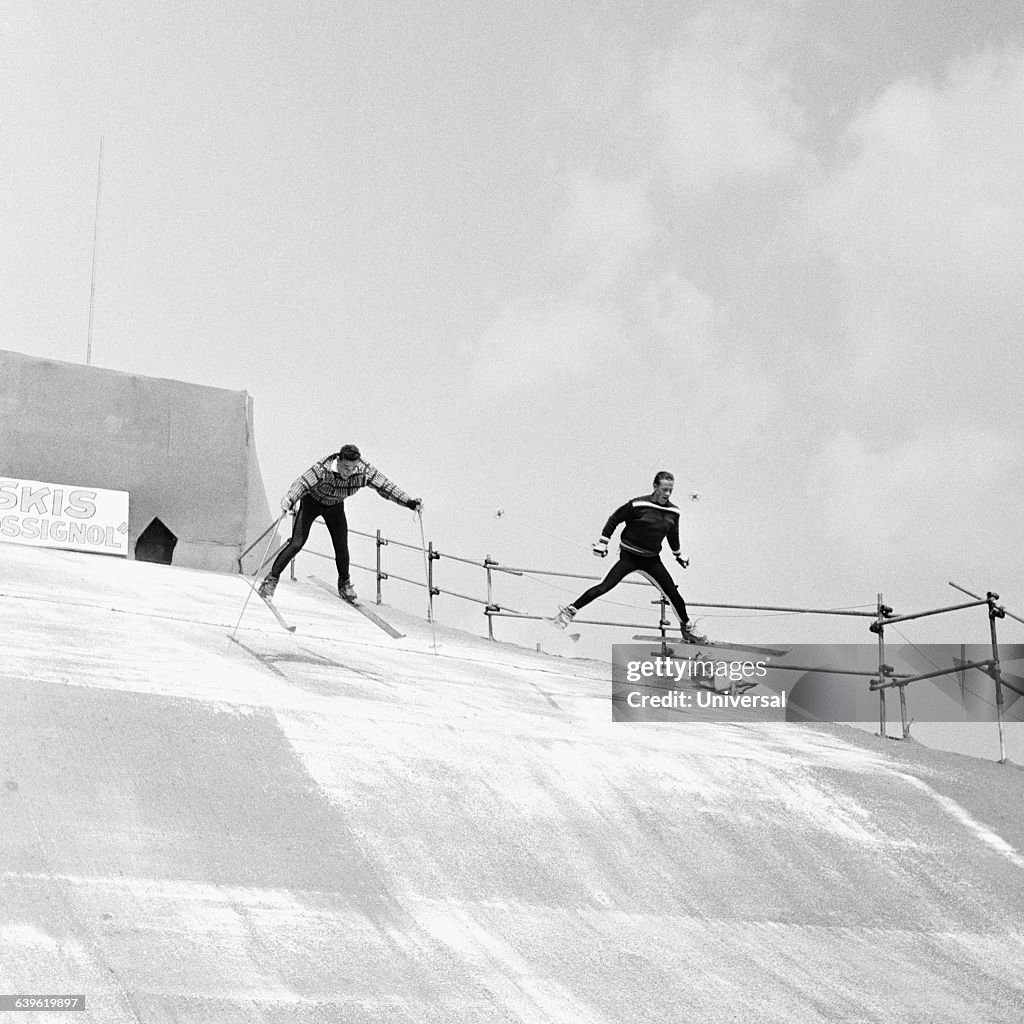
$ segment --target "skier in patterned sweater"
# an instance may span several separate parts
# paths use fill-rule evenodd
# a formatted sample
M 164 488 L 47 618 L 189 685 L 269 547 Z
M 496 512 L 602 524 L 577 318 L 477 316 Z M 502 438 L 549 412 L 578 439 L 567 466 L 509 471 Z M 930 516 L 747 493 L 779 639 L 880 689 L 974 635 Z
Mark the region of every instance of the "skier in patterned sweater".
M 564 630 L 580 609 L 611 590 L 631 572 L 637 572 L 656 586 L 669 602 L 679 619 L 683 641 L 690 643 L 706 643 L 708 638 L 693 631 L 683 599 L 660 555 L 662 544 L 666 538 L 678 564 L 685 569 L 689 562 L 681 557 L 679 538 L 679 508 L 669 500 L 674 486 L 674 476 L 665 470 L 655 475 L 653 493 L 635 498 L 623 505 L 610 516 L 599 539 L 593 546 L 594 555 L 606 557 L 611 536 L 619 524 L 625 524 L 620 540 L 620 557 L 602 581 L 586 591 L 571 604 L 560 609 L 552 623 Z
M 349 577 L 348 529 L 343 500 L 365 486 L 371 487 L 383 497 L 416 511 L 422 511 L 423 500 L 411 498 L 373 466 L 363 460 L 358 447 L 347 443 L 340 450 L 325 457 L 296 479 L 281 503 L 282 512 L 288 513 L 298 503 L 290 540 L 278 553 L 269 572 L 258 588 L 259 595 L 267 599 L 272 598 L 281 574 L 306 543 L 312 525 L 317 516 L 322 517 L 329 531 L 335 551 L 339 596 L 353 602 L 358 598 Z

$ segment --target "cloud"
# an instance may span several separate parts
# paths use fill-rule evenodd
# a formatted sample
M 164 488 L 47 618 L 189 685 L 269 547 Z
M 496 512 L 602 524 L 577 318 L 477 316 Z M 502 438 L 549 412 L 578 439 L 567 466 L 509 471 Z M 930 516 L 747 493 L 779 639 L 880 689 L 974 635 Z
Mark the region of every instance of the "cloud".
M 680 190 L 705 191 L 732 176 L 773 176 L 788 170 L 801 155 L 802 114 L 790 95 L 790 81 L 772 62 L 772 28 L 763 15 L 739 9 L 727 15 L 710 11 L 689 21 L 683 40 L 662 59 L 652 77 L 649 108 L 664 176 Z
M 715 310 L 713 300 L 692 282 L 683 278 L 674 271 L 668 271 L 651 282 L 644 293 L 647 317 L 654 330 L 692 356 L 706 351 L 710 342 Z
M 1019 127 L 1024 103 L 1024 54 L 1015 49 L 1001 52 L 990 50 L 954 64 L 944 82 L 936 86 L 915 80 L 895 83 L 849 127 L 844 140 L 849 159 L 810 201 L 807 218 L 812 232 L 841 273 L 846 320 L 856 343 L 870 346 L 873 357 L 888 346 L 916 346 L 934 353 L 937 341 L 971 342 L 974 356 L 989 345 L 1000 358 L 1007 355 L 1024 317 L 1024 136 Z
M 616 362 L 637 346 L 635 334 L 627 338 L 622 324 L 643 327 L 635 322 L 633 283 L 640 276 L 656 227 L 644 182 L 602 178 L 590 172 L 578 171 L 568 175 L 567 199 L 552 228 L 551 237 L 563 285 L 543 296 L 506 303 L 482 334 L 474 354 L 476 379 L 487 386 L 507 391 L 517 388 L 535 389 L 570 382 L 578 383 L 616 372 Z M 681 316 L 675 296 L 664 296 L 657 313 L 664 319 Z
M 971 427 L 961 422 L 890 447 L 871 447 L 848 431 L 841 431 L 823 444 L 807 466 L 807 508 L 816 512 L 826 533 L 854 551 L 897 545 L 920 546 L 941 553 L 954 547 L 965 532 L 975 530 L 986 506 L 996 515 L 1019 477 L 1021 452 L 1019 443 L 992 429 Z
M 590 292 L 599 292 L 611 285 L 622 272 L 628 270 L 643 253 L 656 233 L 656 223 L 644 182 L 602 179 L 591 173 L 579 171 L 569 176 L 569 197 L 555 230 L 556 243 L 582 275 L 582 287 Z
M 614 369 L 626 352 L 635 365 L 683 365 L 689 373 L 727 364 L 730 379 L 750 377 L 741 364 L 751 341 L 732 314 L 697 281 L 697 272 L 726 262 L 738 274 L 732 246 L 740 239 L 701 239 L 709 219 L 705 211 L 691 220 L 678 209 L 679 190 L 708 189 L 728 177 L 779 175 L 800 158 L 801 115 L 789 95 L 789 82 L 776 68 L 777 29 L 765 15 L 749 12 L 710 12 L 687 21 L 673 48 L 660 58 L 634 61 L 635 74 L 627 74 L 616 49 L 614 101 L 603 105 L 609 133 L 622 127 L 614 111 L 636 109 L 633 132 L 610 156 L 605 145 L 590 167 L 575 166 L 563 172 L 564 201 L 552 220 L 547 258 L 552 270 L 549 293 L 538 299 L 509 302 L 494 318 L 476 343 L 474 373 L 491 386 L 535 388 L 562 374 L 580 381 L 595 367 Z M 566 103 L 584 102 L 578 91 L 568 90 Z M 742 216 L 730 228 L 734 234 L 750 222 Z
M 566 64 L 556 71 L 556 86 L 553 95 L 561 112 L 577 131 L 580 127 L 599 131 L 605 139 L 609 131 L 620 132 L 626 137 L 635 134 L 639 110 L 637 104 L 642 90 L 643 66 L 629 50 L 627 42 L 618 35 L 588 31 L 575 44 L 573 57 L 566 56 Z
M 506 392 L 522 389 L 560 388 L 602 374 L 615 372 L 614 362 L 628 348 L 618 329 L 618 319 L 613 311 L 577 299 L 546 296 L 536 299 L 511 303 L 504 307 L 482 334 L 475 353 L 475 374 L 478 384 L 492 391 Z
M 743 352 L 721 347 L 715 335 L 717 311 L 713 300 L 697 286 L 674 271 L 667 271 L 644 283 L 642 275 L 637 276 L 639 295 L 597 296 L 586 287 L 565 295 L 552 294 L 507 304 L 488 325 L 470 353 L 477 383 L 502 392 L 588 383 L 609 385 L 631 366 L 635 374 L 645 375 L 656 365 L 662 373 L 674 373 L 684 366 L 690 378 L 696 373 L 709 373 L 717 383 L 711 390 L 733 392 L 756 372 L 744 362 Z M 725 374 L 730 383 L 722 385 L 715 369 Z

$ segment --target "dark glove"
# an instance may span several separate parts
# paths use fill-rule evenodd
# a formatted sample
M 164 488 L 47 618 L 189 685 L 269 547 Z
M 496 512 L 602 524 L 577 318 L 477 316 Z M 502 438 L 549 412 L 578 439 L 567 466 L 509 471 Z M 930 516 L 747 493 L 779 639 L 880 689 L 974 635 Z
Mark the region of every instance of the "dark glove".
M 689 564 L 689 559 L 683 559 L 680 555 L 676 555 L 675 557 L 678 564 L 684 569 L 688 568 Z

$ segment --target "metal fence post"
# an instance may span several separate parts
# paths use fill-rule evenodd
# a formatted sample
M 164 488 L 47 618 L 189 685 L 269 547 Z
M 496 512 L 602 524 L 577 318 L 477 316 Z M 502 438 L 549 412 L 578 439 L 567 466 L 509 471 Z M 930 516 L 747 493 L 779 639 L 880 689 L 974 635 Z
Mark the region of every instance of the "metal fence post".
M 382 596 L 381 581 L 386 578 L 382 571 L 382 556 L 381 549 L 388 544 L 387 539 L 382 539 L 381 530 L 378 528 L 376 532 L 376 602 L 379 606 L 382 602 Z
M 884 636 L 884 622 L 886 613 L 892 611 L 883 604 L 883 596 L 880 592 L 877 596 L 877 617 L 875 622 L 869 627 L 871 631 L 878 635 L 879 678 L 880 685 L 885 682 L 886 674 Z M 879 686 L 879 714 L 880 730 L 879 734 L 881 738 L 886 738 L 885 687 Z
M 667 628 L 670 624 L 667 615 L 668 602 L 662 594 L 657 601 L 650 602 L 659 606 L 659 631 L 661 639 L 661 654 L 664 656 L 668 654 L 669 650 L 667 642 Z
M 906 685 L 899 686 L 899 692 L 901 716 L 901 722 L 903 734 L 903 739 L 908 739 L 910 736 L 910 726 L 908 716 L 906 698 Z
M 440 593 L 434 586 L 433 562 L 441 557 L 439 553 L 435 552 L 433 542 L 429 540 L 428 547 L 427 572 L 428 576 L 427 582 L 428 586 L 428 621 L 434 622 L 433 596 Z
M 1005 616 L 1004 610 L 995 605 L 999 595 L 988 591 L 987 596 L 993 662 L 992 673 L 996 690 L 996 701 L 1000 756 L 1000 763 L 1006 764 L 1006 754 L 1004 728 L 1004 701 L 996 629 L 995 620 Z
M 491 559 L 490 554 L 486 555 L 483 563 L 486 573 L 487 604 L 485 609 L 489 610 L 494 607 L 493 596 L 493 576 L 491 566 L 497 563 Z M 487 614 L 488 632 L 488 638 L 493 641 L 494 640 L 493 623 L 493 616 Z

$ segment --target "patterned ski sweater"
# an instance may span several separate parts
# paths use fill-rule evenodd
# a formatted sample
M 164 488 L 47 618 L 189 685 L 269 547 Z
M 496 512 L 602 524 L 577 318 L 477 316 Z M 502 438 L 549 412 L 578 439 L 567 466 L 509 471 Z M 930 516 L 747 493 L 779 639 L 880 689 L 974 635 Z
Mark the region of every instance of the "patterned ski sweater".
M 287 498 L 293 505 L 307 494 L 323 505 L 329 506 L 339 504 L 365 486 L 371 487 L 383 497 L 407 507 L 412 507 L 414 500 L 373 466 L 361 459 L 356 471 L 345 479 L 331 468 L 337 459 L 337 453 L 332 453 L 319 461 L 297 479 L 288 491 Z
M 625 527 L 620 538 L 620 546 L 622 550 L 645 557 L 659 556 L 663 541 L 667 538 L 673 555 L 680 555 L 679 526 L 680 509 L 672 503 L 661 505 L 655 502 L 652 495 L 645 495 L 633 499 L 616 510 L 608 520 L 602 532 L 602 538 L 609 541 L 617 526 L 624 523 Z

